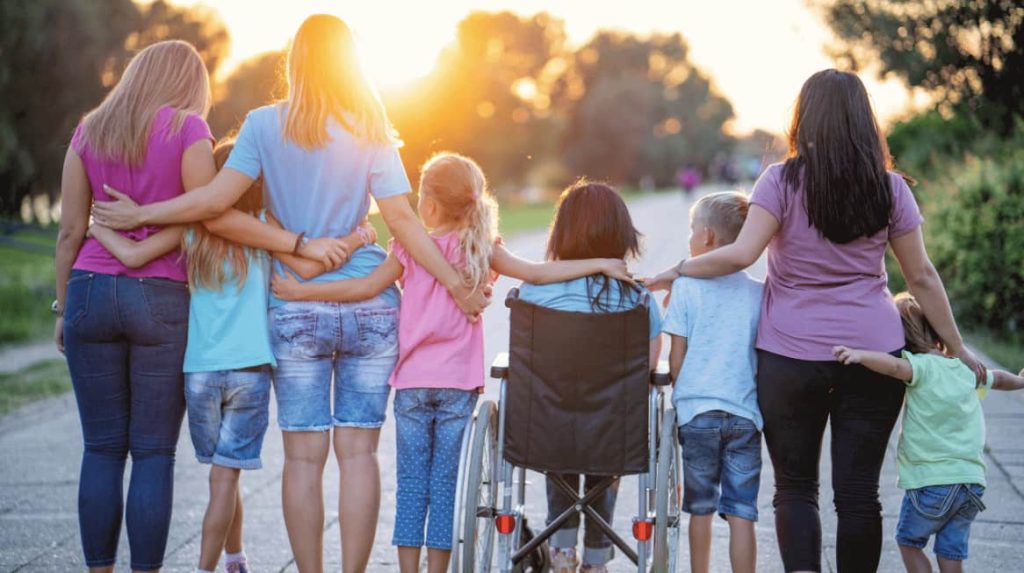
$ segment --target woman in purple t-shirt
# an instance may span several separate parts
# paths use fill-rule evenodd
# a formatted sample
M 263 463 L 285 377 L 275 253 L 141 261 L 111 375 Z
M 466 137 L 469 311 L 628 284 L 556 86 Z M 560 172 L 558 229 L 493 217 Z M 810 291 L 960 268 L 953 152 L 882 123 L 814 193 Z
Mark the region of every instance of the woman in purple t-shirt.
M 905 346 L 901 322 L 887 287 L 884 257 L 886 246 L 891 246 L 910 288 L 941 338 L 950 342 L 949 351 L 983 375 L 984 369 L 962 344 L 941 280 L 927 256 L 920 227 L 923 219 L 904 178 L 890 170 L 892 162 L 863 85 L 856 75 L 827 69 L 808 78 L 798 98 L 789 133 L 789 155 L 786 162 L 769 167 L 754 186 L 748 218 L 735 243 L 683 262 L 655 278 L 651 288 L 663 287 L 675 276 L 709 277 L 725 275 L 750 266 L 768 249 L 768 270 L 758 336 L 758 400 L 765 422 L 765 438 L 776 476 L 775 506 L 778 541 L 786 571 L 820 571 L 821 533 L 817 499 L 821 444 L 826 422 L 832 423 L 832 477 L 838 521 L 837 562 L 840 571 L 876 571 L 881 547 L 882 520 L 878 491 L 879 475 L 889 437 L 900 410 L 904 394 L 902 383 L 860 367 L 844 367 L 832 358 L 832 346 L 856 344 L 875 351 L 898 352 Z

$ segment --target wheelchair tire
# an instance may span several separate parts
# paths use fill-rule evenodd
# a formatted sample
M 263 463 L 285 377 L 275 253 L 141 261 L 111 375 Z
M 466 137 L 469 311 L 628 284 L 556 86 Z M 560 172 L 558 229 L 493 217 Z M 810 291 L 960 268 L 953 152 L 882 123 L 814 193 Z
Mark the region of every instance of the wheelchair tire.
M 655 573 L 675 572 L 679 540 L 680 510 L 680 464 L 676 434 L 676 418 L 674 409 L 670 408 L 665 411 L 660 434 L 655 485 L 655 527 L 653 545 L 653 560 L 651 570 Z
M 462 547 L 454 547 L 454 551 L 461 551 L 462 572 L 490 572 L 492 563 L 496 533 L 494 515 L 497 510 L 497 491 L 499 482 L 497 452 L 497 405 L 492 401 L 488 400 L 481 403 L 474 423 L 472 441 L 469 453 L 469 464 L 466 468 L 464 490 L 465 496 L 462 501 Z

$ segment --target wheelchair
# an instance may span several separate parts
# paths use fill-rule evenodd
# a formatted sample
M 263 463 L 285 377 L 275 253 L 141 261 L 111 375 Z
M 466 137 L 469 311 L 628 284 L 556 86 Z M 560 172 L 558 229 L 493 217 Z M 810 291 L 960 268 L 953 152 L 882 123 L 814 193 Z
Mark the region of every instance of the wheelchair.
M 455 502 L 451 572 L 499 572 L 504 573 L 546 570 L 546 563 L 537 564 L 537 555 L 546 560 L 546 541 L 574 514 L 587 514 L 589 524 L 598 526 L 639 571 L 675 571 L 680 530 L 681 463 L 667 362 L 662 361 L 652 373 L 649 362 L 649 294 L 635 309 L 612 313 L 586 313 L 559 311 L 521 301 L 516 288 L 507 296 L 511 326 L 509 353 L 500 354 L 491 367 L 491 377 L 501 380 L 499 401 L 481 400 L 463 436 Z M 575 502 L 535 536 L 526 526 L 524 512 L 528 469 L 544 474 Z M 618 535 L 590 504 L 624 475 L 638 475 L 638 505 L 632 524 L 633 545 Z M 599 483 L 581 496 L 558 474 L 586 474 L 602 476 Z

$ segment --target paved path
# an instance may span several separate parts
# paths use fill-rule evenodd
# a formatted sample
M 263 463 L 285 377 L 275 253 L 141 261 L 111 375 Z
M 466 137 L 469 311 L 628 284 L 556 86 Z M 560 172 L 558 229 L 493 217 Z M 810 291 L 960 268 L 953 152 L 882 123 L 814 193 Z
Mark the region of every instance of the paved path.
M 73 397 L 65 396 L 28 406 L 0 420 L 0 571 L 82 571 L 76 516 L 76 483 L 81 454 L 80 432 Z M 995 394 L 985 402 L 988 428 L 989 489 L 985 497 L 988 507 L 973 528 L 970 568 L 983 571 L 1019 571 L 1024 553 L 1024 451 L 1018 436 L 1024 416 L 1024 397 L 1018 394 Z M 279 431 L 271 427 L 264 448 L 265 470 L 246 473 L 242 481 L 246 507 L 246 542 L 251 561 L 258 572 L 294 571 L 280 509 L 280 481 L 283 456 Z M 191 571 L 198 557 L 198 539 L 206 498 L 206 469 L 194 461 L 187 433 L 182 432 L 176 475 L 175 511 L 165 571 Z M 646 234 L 647 254 L 638 269 L 645 274 L 664 268 L 686 252 L 688 204 L 675 194 L 637 200 L 631 207 L 638 227 Z M 370 571 L 397 571 L 394 549 L 389 545 L 393 520 L 394 494 L 394 426 L 388 422 L 383 431 L 380 455 L 384 488 L 383 505 Z M 885 521 L 883 571 L 903 571 L 892 537 L 902 493 L 895 488 L 894 440 L 883 470 L 882 493 Z M 760 570 L 781 570 L 775 539 L 771 503 L 772 475 L 765 452 L 758 529 Z M 507 311 L 500 302 L 513 282 L 503 278 L 496 287 L 496 300 L 485 316 L 488 361 L 507 346 Z M 338 571 L 340 560 L 336 512 L 337 470 L 333 460 L 326 471 L 327 520 L 325 539 L 327 569 Z M 822 518 L 825 531 L 825 569 L 833 572 L 835 519 L 831 506 L 830 470 L 827 458 L 822 463 Z M 636 508 L 636 479 L 627 478 L 623 483 L 615 524 L 624 536 Z M 511 238 L 509 247 L 521 255 L 537 259 L 543 255 L 544 233 L 533 233 Z M 542 481 L 533 476 L 527 509 L 533 524 L 543 523 L 544 495 Z M 726 527 L 716 522 L 713 571 L 728 571 Z M 126 570 L 127 542 L 123 539 L 119 571 Z M 624 557 L 612 562 L 612 571 L 628 571 Z M 752 272 L 763 277 L 763 261 Z M 488 395 L 496 393 L 496 384 L 488 382 Z

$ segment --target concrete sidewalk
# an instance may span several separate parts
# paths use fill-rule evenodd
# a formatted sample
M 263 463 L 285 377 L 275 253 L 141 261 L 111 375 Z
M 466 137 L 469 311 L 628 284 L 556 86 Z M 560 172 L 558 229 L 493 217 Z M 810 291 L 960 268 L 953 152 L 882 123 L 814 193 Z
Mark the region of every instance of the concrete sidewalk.
M 68 395 L 31 405 L 0 419 L 0 557 L 0 571 L 83 571 L 76 512 L 77 477 L 82 445 L 74 398 Z M 988 431 L 987 461 L 989 486 L 984 498 L 989 510 L 981 514 L 972 531 L 970 569 L 982 571 L 1019 571 L 1024 553 L 1024 448 L 1019 437 L 1024 415 L 1024 395 L 993 393 L 985 403 Z M 267 435 L 263 456 L 265 470 L 244 473 L 242 483 L 246 507 L 246 547 L 255 572 L 294 571 L 280 507 L 280 483 L 283 458 L 280 433 L 273 424 Z M 200 526 L 207 498 L 206 469 L 195 461 L 187 430 L 181 436 L 176 474 L 175 509 L 165 571 L 192 571 L 197 561 Z M 675 193 L 637 200 L 631 206 L 637 226 L 646 236 L 647 253 L 637 270 L 646 275 L 664 268 L 686 253 L 689 203 Z M 384 426 L 380 452 L 384 495 L 370 571 L 397 571 L 395 552 L 389 543 L 393 524 L 395 439 L 393 423 Z M 902 494 L 895 486 L 895 434 L 881 477 L 885 522 L 882 572 L 904 570 L 892 538 Z M 761 571 L 781 570 L 773 524 L 771 467 L 766 451 L 761 485 L 758 564 Z M 485 315 L 487 360 L 508 347 L 507 309 L 500 303 L 513 282 L 502 278 L 495 290 L 495 302 Z M 327 512 L 325 547 L 327 569 L 337 571 L 341 565 L 336 508 L 338 485 L 336 464 L 331 460 L 325 475 Z M 822 460 L 821 493 L 825 570 L 834 571 L 835 516 L 831 506 L 830 471 L 827 453 Z M 629 540 L 629 526 L 636 509 L 636 479 L 623 480 L 615 521 L 616 529 Z M 544 253 L 544 233 L 533 233 L 510 238 L 507 246 L 520 255 L 539 260 Z M 534 474 L 527 499 L 530 522 L 543 524 L 545 499 L 542 479 Z M 716 523 L 712 571 L 728 571 L 728 532 L 724 523 Z M 118 571 L 127 571 L 127 539 L 122 539 Z M 627 561 L 621 556 L 611 563 L 613 571 L 628 571 Z M 680 571 L 689 570 L 683 532 Z M 765 269 L 762 260 L 751 273 L 762 278 Z M 487 396 L 495 396 L 498 385 L 488 381 Z

